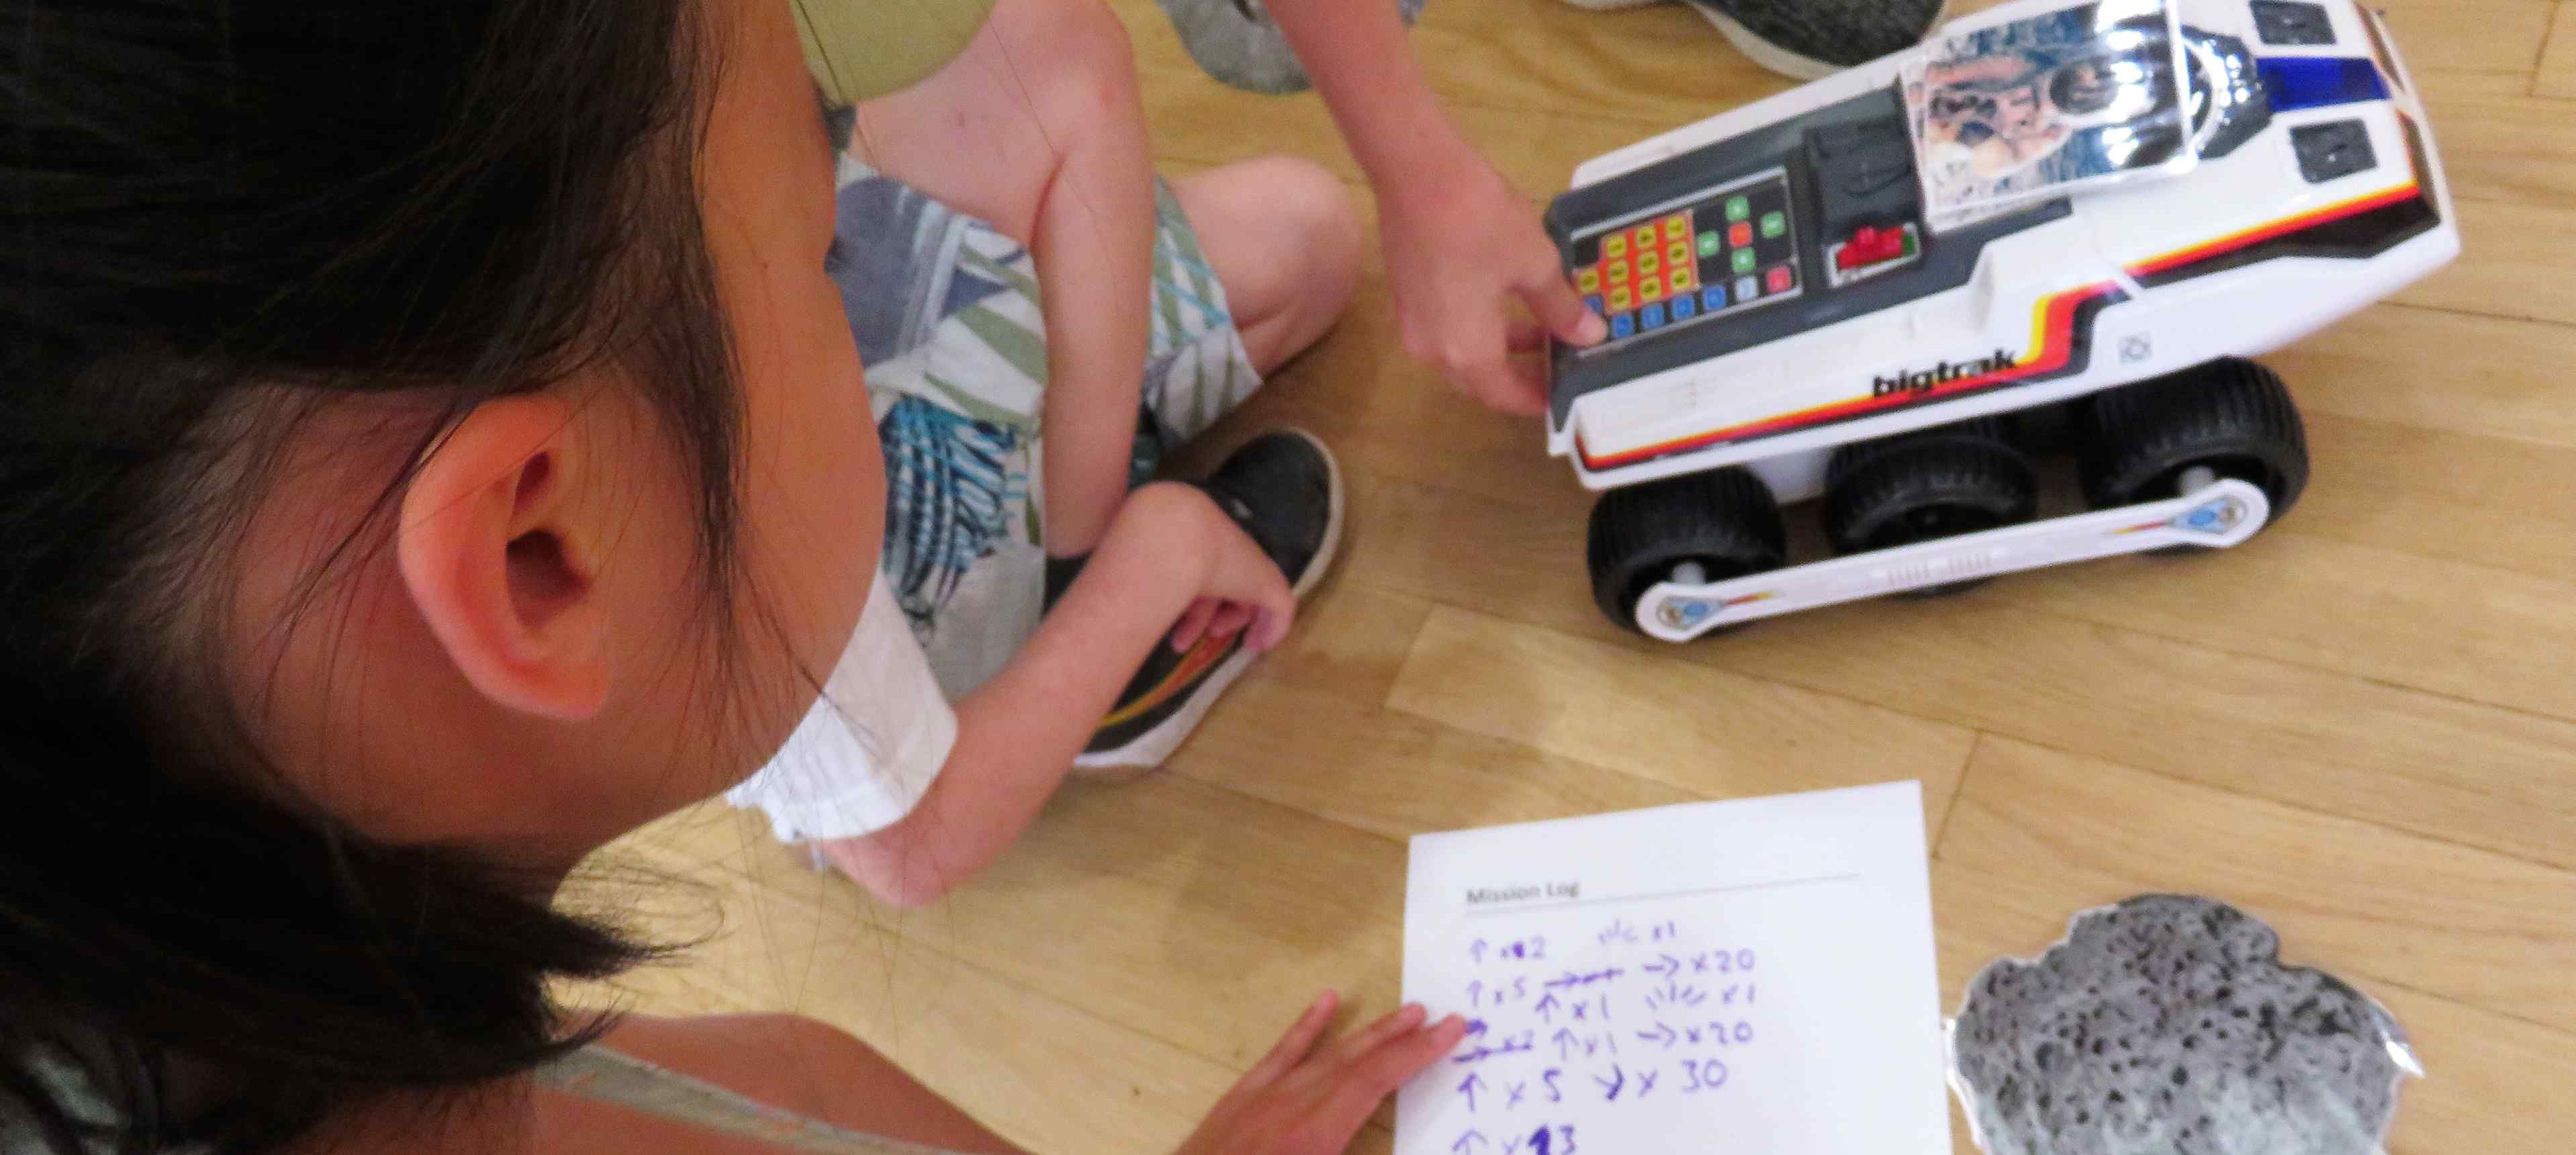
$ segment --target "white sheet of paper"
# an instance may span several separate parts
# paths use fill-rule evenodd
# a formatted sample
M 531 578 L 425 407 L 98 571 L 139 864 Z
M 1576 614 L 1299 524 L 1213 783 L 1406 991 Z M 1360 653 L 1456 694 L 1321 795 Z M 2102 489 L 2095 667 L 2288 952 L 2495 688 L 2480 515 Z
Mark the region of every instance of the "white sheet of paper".
M 1399 1096 L 1396 1155 L 1947 1155 L 1951 1147 L 1920 784 L 1907 782 L 1819 793 L 1701 804 L 1415 837 L 1411 842 L 1403 983 L 1406 999 L 1471 1019 L 1465 1047 L 1406 1086 Z

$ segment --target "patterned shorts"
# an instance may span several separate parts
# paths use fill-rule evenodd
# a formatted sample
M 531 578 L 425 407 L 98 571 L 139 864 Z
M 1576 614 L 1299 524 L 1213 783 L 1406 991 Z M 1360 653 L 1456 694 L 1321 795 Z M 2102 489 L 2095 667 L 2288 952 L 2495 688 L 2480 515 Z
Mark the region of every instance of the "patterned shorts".
M 1044 575 L 1041 412 L 1049 370 L 1033 258 L 1019 242 L 845 156 L 840 165 L 837 236 L 827 268 L 838 285 L 864 364 L 886 462 L 888 506 L 881 568 L 946 694 L 955 701 L 999 671 L 1035 628 L 1042 606 Z M 1163 449 L 1196 437 L 1261 385 L 1227 307 L 1226 296 L 1169 187 L 1158 183 L 1148 347 L 1134 475 L 1149 477 Z

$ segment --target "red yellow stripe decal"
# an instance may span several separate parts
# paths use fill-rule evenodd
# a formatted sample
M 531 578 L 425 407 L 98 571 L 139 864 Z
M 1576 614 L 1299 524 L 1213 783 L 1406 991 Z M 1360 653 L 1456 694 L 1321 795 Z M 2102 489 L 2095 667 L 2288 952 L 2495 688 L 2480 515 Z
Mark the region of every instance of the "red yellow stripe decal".
M 1184 689 L 1234 649 L 1243 634 L 1239 631 L 1224 638 L 1204 637 L 1163 680 L 1142 696 L 1111 714 L 1100 723 L 1101 728 L 1119 725 L 1150 711 Z
M 2422 194 L 2418 183 L 2411 181 L 2401 186 L 2349 200 L 2314 211 L 2262 225 L 2129 266 L 2128 271 L 2133 277 L 2143 278 L 2225 254 L 2286 235 L 2419 198 Z
M 2046 297 L 2035 308 L 2032 352 L 2009 370 L 1945 383 L 1925 391 L 1861 397 L 1596 457 L 1577 436 L 1576 451 L 1588 470 L 1606 470 L 1721 443 L 1769 435 L 2010 383 L 2064 368 L 2073 355 L 2075 311 L 2089 301 L 2118 294 L 2117 286 L 2107 281 Z M 2261 225 L 2128 266 L 2131 277 L 2146 278 L 2285 236 L 2419 198 L 2424 194 L 2417 181 Z
M 2007 370 L 1943 383 L 1924 391 L 1865 396 L 1599 457 L 1584 448 L 1578 434 L 1577 451 L 1588 469 L 1607 469 L 1718 443 L 1785 431 L 1909 405 L 2004 384 L 2062 368 L 2072 359 L 2075 312 L 2086 302 L 2118 292 L 2114 283 L 2104 282 L 2045 297 L 2034 308 L 2031 352 Z

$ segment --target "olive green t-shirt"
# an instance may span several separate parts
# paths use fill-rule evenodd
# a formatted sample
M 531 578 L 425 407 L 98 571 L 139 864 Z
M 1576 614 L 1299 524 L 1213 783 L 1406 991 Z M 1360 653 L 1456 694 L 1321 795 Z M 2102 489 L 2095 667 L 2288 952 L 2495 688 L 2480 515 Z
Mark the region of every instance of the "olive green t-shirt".
M 835 103 L 853 104 L 894 93 L 928 78 L 962 52 L 983 26 L 996 0 L 793 0 L 799 30 L 813 76 Z

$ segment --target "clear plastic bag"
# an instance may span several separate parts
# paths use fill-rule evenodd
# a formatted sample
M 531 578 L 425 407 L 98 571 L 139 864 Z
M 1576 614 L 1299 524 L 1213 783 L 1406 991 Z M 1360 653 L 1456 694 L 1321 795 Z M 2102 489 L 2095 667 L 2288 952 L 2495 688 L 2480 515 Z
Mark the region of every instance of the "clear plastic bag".
M 1938 230 L 2081 188 L 2186 172 L 2199 157 L 2186 106 L 2186 59 L 2178 14 L 2165 0 L 2099 0 L 1937 38 L 1908 72 L 1905 91 L 1929 213 Z
M 1978 1147 L 1992 1155 L 2374 1155 L 2382 1152 L 2402 1081 L 2424 1074 L 2395 1019 L 2375 1001 L 2330 974 L 2280 963 L 2278 934 L 2261 921 L 2213 899 L 2159 894 L 2077 914 L 2065 938 L 2034 960 L 1999 959 L 1977 974 L 1949 1031 L 1950 1074 Z

